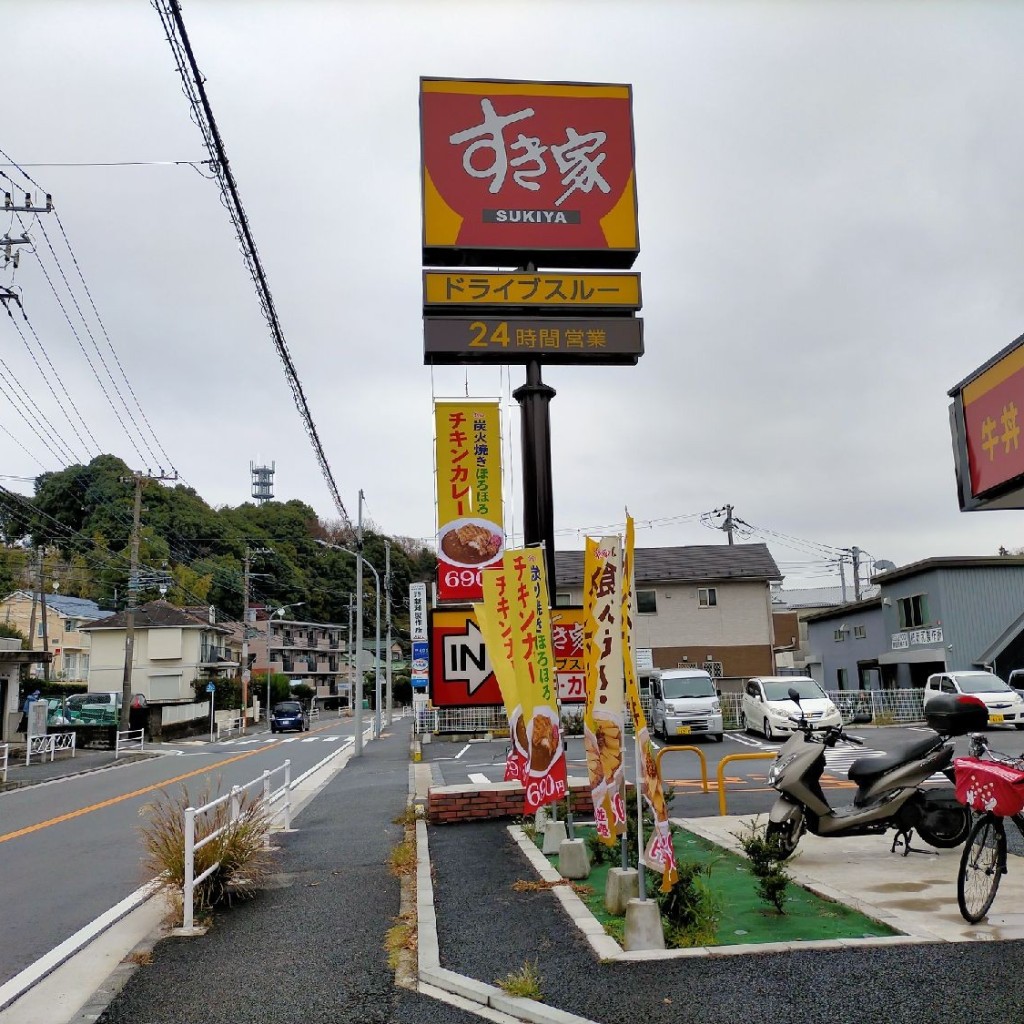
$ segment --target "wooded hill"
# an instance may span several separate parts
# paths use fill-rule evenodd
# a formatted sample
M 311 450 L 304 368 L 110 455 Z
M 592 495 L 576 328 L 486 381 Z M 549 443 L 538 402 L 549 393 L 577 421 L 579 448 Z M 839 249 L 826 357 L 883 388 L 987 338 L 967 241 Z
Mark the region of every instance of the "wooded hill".
M 274 607 L 305 602 L 287 616 L 310 621 L 347 623 L 349 595 L 355 593 L 355 557 L 318 546 L 317 539 L 355 549 L 355 531 L 344 523 L 321 520 L 312 508 L 299 500 L 211 508 L 191 487 L 150 482 L 144 485 L 140 538 L 140 602 L 160 597 L 160 584 L 167 586 L 166 599 L 178 605 L 214 605 L 225 619 L 241 620 L 243 605 L 244 560 L 247 549 L 268 548 L 270 553 L 252 555 L 250 602 Z M 88 463 L 37 477 L 33 499 L 0 488 L 0 592 L 39 587 L 36 554 L 28 548 L 44 548 L 43 577 L 48 593 L 57 582 L 61 594 L 94 599 L 102 608 L 123 609 L 127 599 L 134 491 L 129 466 L 114 456 L 102 455 Z M 388 536 L 365 526 L 363 554 L 385 580 L 385 539 L 391 543 L 390 589 L 395 635 L 407 639 L 409 582 L 432 580 L 436 564 L 435 552 L 420 541 Z M 364 575 L 367 635 L 372 634 L 375 596 L 372 572 Z

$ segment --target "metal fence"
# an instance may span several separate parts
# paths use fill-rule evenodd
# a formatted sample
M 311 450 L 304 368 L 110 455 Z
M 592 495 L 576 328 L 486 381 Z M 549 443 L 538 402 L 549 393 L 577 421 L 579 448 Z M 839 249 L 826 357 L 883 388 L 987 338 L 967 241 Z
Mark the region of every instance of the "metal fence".
M 145 729 L 138 729 L 136 730 L 118 731 L 116 735 L 115 746 L 115 759 L 121 756 L 123 753 L 140 752 L 144 750 L 144 745 Z
M 924 721 L 923 704 L 924 691 L 919 689 L 893 689 L 895 690 L 828 691 L 827 695 L 839 708 L 846 724 L 858 722 L 877 725 L 910 724 Z M 499 706 L 418 709 L 413 727 L 417 735 L 432 734 L 508 731 L 508 722 L 504 708 Z M 724 729 L 736 731 L 741 728 L 741 710 L 743 695 L 739 693 L 723 693 L 720 698 Z M 562 706 L 562 719 L 568 734 L 578 733 L 577 720 L 582 721 L 583 704 Z M 643 694 L 641 701 L 647 721 L 651 725 L 651 698 Z M 626 713 L 627 731 L 633 731 L 632 717 L 627 704 Z
M 7 783 L 8 758 L 9 752 L 9 744 L 5 743 L 0 743 L 0 782 Z
M 264 806 L 267 817 L 271 824 L 281 818 L 284 830 L 291 830 L 291 784 L 290 759 L 277 768 L 264 771 L 261 776 L 241 786 L 233 786 L 230 792 L 198 808 L 189 807 L 184 810 L 184 872 L 183 895 L 183 931 L 194 932 L 194 888 L 220 868 L 220 861 L 215 862 L 198 876 L 195 875 L 195 852 L 227 832 L 241 816 L 242 794 L 251 788 L 261 786 L 261 792 L 258 799 Z M 201 839 L 196 839 L 196 820 L 230 802 L 229 819 L 219 827 L 210 829 Z M 278 790 L 272 790 L 270 779 L 279 772 L 283 772 L 283 784 Z
M 76 755 L 75 732 L 58 733 L 41 736 L 32 736 L 27 739 L 26 747 L 25 766 L 29 765 L 33 756 L 38 755 L 44 762 L 48 756 L 51 763 L 55 758 L 56 752 L 70 750 L 72 758 Z

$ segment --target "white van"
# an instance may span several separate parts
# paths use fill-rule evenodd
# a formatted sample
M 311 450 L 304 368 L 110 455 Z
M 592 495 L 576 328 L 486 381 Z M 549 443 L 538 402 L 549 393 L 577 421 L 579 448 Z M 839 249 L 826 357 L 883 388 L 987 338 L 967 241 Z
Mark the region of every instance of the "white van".
M 680 736 L 708 735 L 718 743 L 723 740 L 723 720 L 719 694 L 709 673 L 698 669 L 677 668 L 661 670 L 651 675 L 652 728 L 655 735 L 667 741 Z

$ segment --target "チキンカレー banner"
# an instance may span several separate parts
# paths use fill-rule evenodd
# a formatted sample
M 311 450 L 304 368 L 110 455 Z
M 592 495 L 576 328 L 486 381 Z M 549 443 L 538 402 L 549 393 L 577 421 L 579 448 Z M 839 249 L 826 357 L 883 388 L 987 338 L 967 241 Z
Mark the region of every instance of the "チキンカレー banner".
M 480 266 L 519 262 L 515 254 L 526 252 L 547 266 L 629 268 L 639 252 L 633 142 L 631 86 L 620 84 L 586 84 L 422 78 L 420 86 L 423 210 L 423 255 L 425 264 Z
M 435 447 L 438 515 L 438 599 L 442 601 L 479 601 L 482 596 L 481 570 L 499 561 L 504 547 L 500 423 L 498 399 L 467 399 L 435 401 Z

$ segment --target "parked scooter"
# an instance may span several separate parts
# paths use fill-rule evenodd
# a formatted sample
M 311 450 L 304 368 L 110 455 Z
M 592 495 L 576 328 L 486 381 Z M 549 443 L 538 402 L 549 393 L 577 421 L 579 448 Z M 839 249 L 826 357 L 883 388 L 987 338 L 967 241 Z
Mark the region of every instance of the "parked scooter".
M 766 836 L 777 842 L 785 857 L 792 855 L 804 831 L 823 837 L 880 834 L 896 829 L 892 851 L 902 844 L 904 857 L 911 851 L 910 841 L 914 828 L 923 841 L 936 848 L 954 848 L 965 841 L 970 827 L 970 813 L 956 798 L 952 762 L 954 748 L 950 737 L 986 727 L 987 716 L 972 705 L 946 701 L 930 707 L 926 718 L 932 734 L 903 744 L 883 755 L 859 758 L 849 767 L 848 778 L 858 786 L 852 805 L 832 808 L 819 783 L 826 764 L 826 752 L 840 740 L 862 745 L 863 739 L 846 733 L 841 725 L 816 730 L 803 713 L 797 691 L 791 688 L 788 692 L 801 714 L 789 717 L 798 729 L 783 745 L 768 774 L 768 783 L 781 793 L 771 810 Z M 949 777 L 951 785 L 923 788 L 922 784 L 938 771 Z

